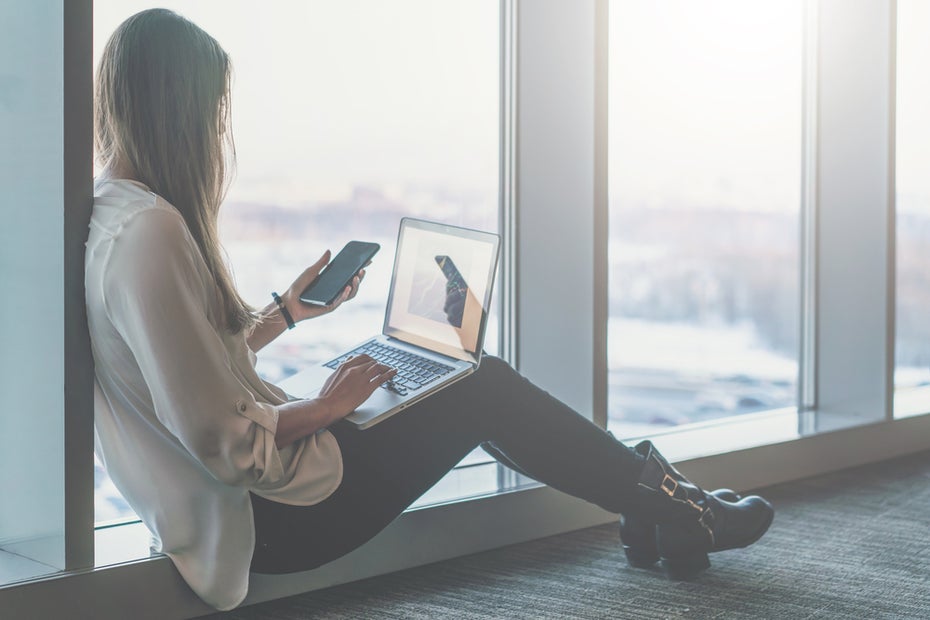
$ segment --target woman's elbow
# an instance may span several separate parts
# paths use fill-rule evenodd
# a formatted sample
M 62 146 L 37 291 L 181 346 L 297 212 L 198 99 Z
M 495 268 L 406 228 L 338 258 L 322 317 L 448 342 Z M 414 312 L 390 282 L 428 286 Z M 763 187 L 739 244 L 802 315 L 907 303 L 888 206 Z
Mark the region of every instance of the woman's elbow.
M 267 463 L 268 459 L 264 458 L 263 450 L 258 450 L 247 442 L 237 442 L 231 445 L 217 438 L 213 440 L 200 442 L 195 455 L 211 476 L 221 483 L 228 486 L 245 487 L 263 486 L 273 481 L 268 480 L 269 468 Z

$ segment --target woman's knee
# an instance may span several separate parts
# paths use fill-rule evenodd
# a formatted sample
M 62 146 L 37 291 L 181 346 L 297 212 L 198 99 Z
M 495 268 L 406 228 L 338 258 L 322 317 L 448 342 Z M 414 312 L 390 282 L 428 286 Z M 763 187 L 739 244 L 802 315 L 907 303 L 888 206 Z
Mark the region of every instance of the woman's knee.
M 478 369 L 464 382 L 468 391 L 472 393 L 472 397 L 489 397 L 498 403 L 511 392 L 522 379 L 521 375 L 514 370 L 512 366 L 500 358 L 495 356 L 485 355 L 482 359 Z
M 475 374 L 477 379 L 484 381 L 492 381 L 499 380 L 503 377 L 515 375 L 517 374 L 513 367 L 508 363 L 499 357 L 490 355 L 484 355 Z

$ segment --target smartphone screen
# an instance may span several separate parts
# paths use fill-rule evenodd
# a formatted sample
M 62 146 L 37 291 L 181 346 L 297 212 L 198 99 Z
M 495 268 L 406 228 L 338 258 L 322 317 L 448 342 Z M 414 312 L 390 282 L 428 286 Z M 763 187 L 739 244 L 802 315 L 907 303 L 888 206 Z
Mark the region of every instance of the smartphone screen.
M 300 294 L 301 301 L 317 305 L 330 305 L 336 300 L 355 275 L 367 264 L 380 248 L 379 244 L 351 240 L 321 272 L 317 278 Z

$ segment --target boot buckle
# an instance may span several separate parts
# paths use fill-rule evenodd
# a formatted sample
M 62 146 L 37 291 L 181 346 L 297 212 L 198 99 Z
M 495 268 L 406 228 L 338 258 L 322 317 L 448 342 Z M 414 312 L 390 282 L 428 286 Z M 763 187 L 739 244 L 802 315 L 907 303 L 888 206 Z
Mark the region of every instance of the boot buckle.
M 677 481 L 666 473 L 663 479 L 659 486 L 665 493 L 674 498 L 679 485 Z
M 698 520 L 698 522 L 708 535 L 712 547 L 716 546 L 715 536 L 713 527 L 715 520 L 715 516 L 713 512 L 709 507 L 705 507 Z
M 712 510 L 708 507 L 704 507 L 701 514 L 699 518 L 699 522 L 703 527 L 707 529 L 712 530 L 715 520 L 715 516 Z

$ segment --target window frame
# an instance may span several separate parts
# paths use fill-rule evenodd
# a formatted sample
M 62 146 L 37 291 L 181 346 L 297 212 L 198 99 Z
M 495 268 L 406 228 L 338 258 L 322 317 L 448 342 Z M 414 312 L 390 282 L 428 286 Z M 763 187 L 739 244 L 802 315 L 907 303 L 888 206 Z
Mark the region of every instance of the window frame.
M 94 367 L 87 322 L 84 281 L 84 251 L 93 204 L 93 51 L 93 0 L 63 1 L 63 65 L 64 99 L 63 116 L 64 138 L 64 212 L 65 386 L 65 447 L 65 570 L 82 569 L 93 565 L 94 543 L 94 481 L 93 477 Z
M 799 237 L 809 258 L 804 281 L 811 284 L 801 306 L 809 311 L 806 377 L 799 438 L 678 462 L 683 472 L 707 485 L 750 489 L 930 449 L 930 415 L 893 418 L 894 274 L 894 0 L 857 5 L 853 12 L 843 0 L 819 0 L 808 10 L 818 65 L 808 73 L 805 130 L 805 196 L 817 203 L 804 206 L 809 219 Z M 502 0 L 502 229 L 506 241 L 503 294 L 514 312 L 506 321 L 504 351 L 525 375 L 545 386 L 603 426 L 606 421 L 606 191 L 606 14 L 609 0 Z M 212 611 L 187 588 L 165 556 L 93 569 L 92 359 L 83 321 L 83 244 L 90 212 L 92 0 L 64 1 L 65 110 L 65 219 L 66 379 L 66 571 L 45 578 L 0 587 L 0 607 L 13 615 L 123 617 L 145 612 L 156 617 L 187 617 Z M 544 486 L 408 511 L 368 545 L 310 574 L 253 577 L 249 604 L 615 520 L 615 516 Z M 824 210 L 844 209 L 844 202 L 830 189 L 853 171 L 862 172 L 862 189 L 877 198 L 860 206 L 882 224 L 863 232 L 884 259 L 861 289 L 838 284 L 822 261 L 839 259 L 837 218 L 823 217 Z M 866 103 L 847 111 L 867 133 L 866 154 L 876 145 L 882 154 L 874 159 L 850 157 L 852 169 L 833 160 L 843 143 L 823 120 L 832 116 L 850 85 L 838 66 L 823 60 L 831 54 L 853 67 L 848 54 L 875 55 L 855 87 L 879 93 L 878 109 Z M 840 302 L 878 296 L 872 309 L 851 310 L 853 325 L 868 326 L 879 308 L 881 328 L 862 341 L 860 354 L 879 355 L 884 365 L 881 381 L 864 365 L 850 365 L 843 373 L 833 372 L 843 335 L 822 329 Z M 844 382 L 862 380 L 871 384 L 868 401 L 881 404 L 859 416 L 817 407 Z M 567 287 L 573 318 L 553 336 L 551 319 L 537 309 L 551 305 L 549 284 L 554 277 Z M 580 251 L 552 252 L 552 234 Z M 558 362 L 568 357 L 581 364 L 571 371 Z M 858 52 L 842 43 L 855 33 Z

